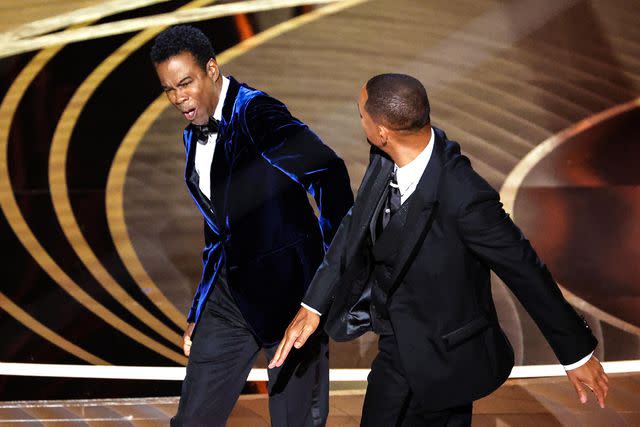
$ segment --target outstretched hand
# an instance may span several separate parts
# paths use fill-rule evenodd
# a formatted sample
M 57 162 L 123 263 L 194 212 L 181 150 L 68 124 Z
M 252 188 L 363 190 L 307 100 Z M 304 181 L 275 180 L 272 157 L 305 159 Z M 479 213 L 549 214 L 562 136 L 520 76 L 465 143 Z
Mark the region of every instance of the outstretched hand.
M 609 388 L 608 383 L 609 379 L 598 359 L 593 355 L 587 363 L 575 369 L 567 371 L 567 375 L 570 381 L 573 385 L 580 400 L 583 404 L 587 402 L 587 393 L 584 386 L 593 392 L 597 399 L 601 408 L 605 407 L 605 401 Z
M 285 334 L 279 345 L 273 358 L 270 362 L 268 368 L 280 367 L 284 362 L 293 346 L 298 349 L 304 345 L 309 337 L 318 327 L 320 320 L 320 316 L 303 307 L 301 307 L 295 317 L 290 324 L 285 332 Z

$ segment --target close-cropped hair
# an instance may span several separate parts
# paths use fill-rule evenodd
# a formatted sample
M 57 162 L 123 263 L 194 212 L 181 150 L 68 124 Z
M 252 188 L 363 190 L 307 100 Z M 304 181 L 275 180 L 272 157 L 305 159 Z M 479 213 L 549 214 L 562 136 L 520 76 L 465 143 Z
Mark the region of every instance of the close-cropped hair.
M 419 80 L 407 75 L 390 73 L 373 76 L 366 84 L 367 98 L 365 109 L 373 119 L 395 131 L 417 131 L 430 123 L 430 107 L 426 89 Z
M 189 25 L 177 25 L 169 28 L 163 31 L 156 37 L 150 53 L 151 61 L 155 64 L 161 63 L 176 55 L 186 52 L 191 53 L 200 67 L 205 70 L 209 59 L 215 59 L 215 52 L 209 39 L 201 30 Z

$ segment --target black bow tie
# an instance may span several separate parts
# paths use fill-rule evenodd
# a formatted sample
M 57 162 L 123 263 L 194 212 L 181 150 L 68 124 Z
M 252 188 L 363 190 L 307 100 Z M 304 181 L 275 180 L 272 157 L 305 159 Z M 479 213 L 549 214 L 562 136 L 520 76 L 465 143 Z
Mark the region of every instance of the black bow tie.
M 220 122 L 211 116 L 206 124 L 200 125 L 194 125 L 194 127 L 199 136 L 198 140 L 206 144 L 208 140 L 208 136 L 213 133 L 217 133 L 219 130 L 219 126 Z

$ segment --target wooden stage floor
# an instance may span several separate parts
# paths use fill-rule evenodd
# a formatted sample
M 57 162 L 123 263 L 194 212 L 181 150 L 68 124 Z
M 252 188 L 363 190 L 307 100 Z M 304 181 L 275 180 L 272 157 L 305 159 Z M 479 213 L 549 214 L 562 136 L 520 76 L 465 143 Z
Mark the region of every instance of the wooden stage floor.
M 519 427 L 562 426 L 600 426 L 604 427 L 640 425 L 640 374 L 615 374 L 610 377 L 612 385 L 607 407 L 600 409 L 592 398 L 586 405 L 580 404 L 566 378 L 511 379 L 494 393 L 474 403 L 473 426 L 515 426 Z M 103 426 L 165 426 L 177 409 L 178 397 L 166 398 L 155 398 L 10 402 L 0 403 L 0 426 L 45 426 L 68 425 Z M 332 390 L 330 398 L 330 413 L 327 426 L 358 426 L 365 390 Z M 248 427 L 269 426 L 268 404 L 266 395 L 242 395 L 228 423 L 228 427 Z

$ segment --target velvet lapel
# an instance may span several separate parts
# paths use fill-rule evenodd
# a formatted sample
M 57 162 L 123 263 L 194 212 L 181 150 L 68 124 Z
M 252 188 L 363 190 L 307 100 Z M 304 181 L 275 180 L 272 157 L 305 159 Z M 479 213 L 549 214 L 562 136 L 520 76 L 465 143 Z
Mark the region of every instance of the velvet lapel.
M 227 203 L 229 194 L 228 187 L 232 170 L 232 165 L 233 151 L 235 148 L 232 143 L 233 139 L 231 134 L 234 130 L 232 125 L 235 103 L 241 85 L 232 77 L 229 77 L 229 84 L 222 110 L 222 116 L 220 120 L 215 149 L 210 172 L 211 188 L 211 203 L 221 229 L 226 225 L 221 221 L 226 221 L 227 209 Z
M 199 177 L 195 169 L 195 158 L 197 142 L 193 125 L 189 124 L 185 129 L 183 133 L 183 139 L 185 144 L 186 154 L 185 180 L 190 193 L 196 204 L 211 228 L 216 234 L 220 235 L 220 216 L 215 208 L 215 204 L 210 202 L 203 193 L 199 190 Z M 232 77 L 228 77 L 230 81 L 223 107 L 222 117 L 216 141 L 216 151 L 221 149 L 226 151 L 224 145 L 230 143 L 231 139 L 226 137 L 232 117 L 233 109 L 236 97 L 240 88 L 240 84 Z M 212 183 L 211 188 L 214 188 L 213 173 L 212 167 Z M 215 193 L 211 196 L 215 199 Z
M 219 235 L 220 233 L 217 223 L 214 210 L 212 208 L 211 204 L 204 194 L 200 191 L 199 184 L 199 177 L 195 169 L 195 155 L 197 142 L 195 133 L 192 125 L 188 125 L 183 132 L 183 139 L 185 143 L 186 155 L 187 158 L 185 170 L 185 181 L 190 194 L 213 232 Z

